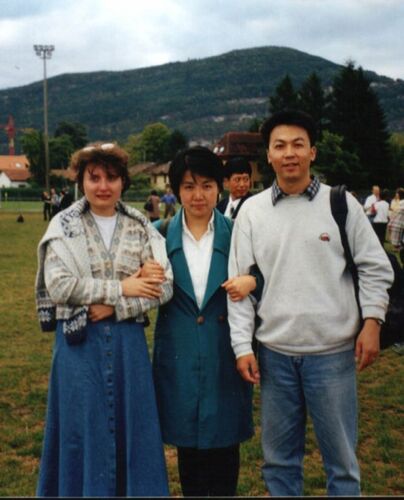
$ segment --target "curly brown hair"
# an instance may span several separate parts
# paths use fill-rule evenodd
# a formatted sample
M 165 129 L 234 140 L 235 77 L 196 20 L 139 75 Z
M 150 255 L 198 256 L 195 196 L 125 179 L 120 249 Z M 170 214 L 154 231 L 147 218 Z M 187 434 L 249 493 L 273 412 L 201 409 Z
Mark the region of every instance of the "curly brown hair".
M 115 144 L 111 143 L 107 143 L 95 142 L 75 152 L 72 156 L 70 163 L 70 168 L 75 172 L 78 185 L 81 192 L 83 192 L 83 179 L 85 170 L 89 164 L 100 166 L 108 172 L 112 172 L 122 178 L 123 187 L 121 192 L 125 192 L 130 186 L 131 181 L 129 175 L 127 167 L 128 161 L 128 154 L 121 148 Z

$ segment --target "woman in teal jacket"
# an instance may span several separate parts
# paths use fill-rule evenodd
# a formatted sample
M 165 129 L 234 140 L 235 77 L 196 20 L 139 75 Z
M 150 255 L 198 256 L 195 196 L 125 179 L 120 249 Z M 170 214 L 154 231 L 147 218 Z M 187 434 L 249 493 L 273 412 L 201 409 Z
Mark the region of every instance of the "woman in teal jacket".
M 183 208 L 172 218 L 165 229 L 167 253 L 174 272 L 174 294 L 172 300 L 160 308 L 156 325 L 153 364 L 154 376 L 163 441 L 178 447 L 178 467 L 184 496 L 235 496 L 239 466 L 239 443 L 253 436 L 252 407 L 252 386 L 241 379 L 236 369 L 235 357 L 231 347 L 227 314 L 227 292 L 234 299 L 240 299 L 255 288 L 255 280 L 251 275 L 228 280 L 227 269 L 232 223 L 215 209 L 219 193 L 222 189 L 222 164 L 220 159 L 208 149 L 198 146 L 177 154 L 170 167 L 170 183 Z M 163 221 L 154 224 L 163 232 Z

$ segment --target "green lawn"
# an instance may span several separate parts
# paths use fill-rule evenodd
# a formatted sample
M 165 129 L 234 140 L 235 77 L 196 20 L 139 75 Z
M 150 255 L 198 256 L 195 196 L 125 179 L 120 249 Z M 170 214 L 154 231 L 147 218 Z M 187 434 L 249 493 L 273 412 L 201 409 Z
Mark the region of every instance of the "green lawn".
M 38 326 L 34 303 L 34 283 L 36 268 L 36 246 L 46 227 L 39 212 L 24 211 L 24 223 L 17 223 L 16 218 L 20 210 L 17 206 L 17 212 L 0 209 L 0 374 L 0 496 L 34 496 L 41 448 L 46 402 L 47 384 L 51 358 L 53 335 L 41 333 Z M 404 382 L 403 358 L 389 349 L 382 353 L 378 362 L 359 376 L 360 416 L 360 437 L 358 453 L 361 465 L 364 495 L 404 495 L 403 446 L 403 390 Z M 243 496 L 264 495 L 265 491 L 260 473 L 262 458 L 260 447 L 259 394 L 258 389 L 255 393 L 255 414 L 256 436 L 242 446 L 242 462 L 238 493 Z M 319 453 L 309 424 L 305 463 L 306 495 L 325 495 L 324 478 Z M 180 494 L 174 449 L 166 448 L 166 454 L 169 471 L 171 493 L 176 496 Z M 152 346 L 152 332 L 149 327 L 147 335 Z

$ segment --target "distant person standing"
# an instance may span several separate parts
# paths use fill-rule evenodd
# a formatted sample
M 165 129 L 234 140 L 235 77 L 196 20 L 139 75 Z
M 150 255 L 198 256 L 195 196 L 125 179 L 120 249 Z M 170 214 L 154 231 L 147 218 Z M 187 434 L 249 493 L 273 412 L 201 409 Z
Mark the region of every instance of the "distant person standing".
M 363 207 L 365 211 L 366 214 L 371 222 L 373 222 L 373 217 L 374 219 L 375 213 L 374 205 L 380 198 L 380 187 L 376 185 L 375 184 L 372 188 L 372 194 L 369 195 L 365 200 Z
M 170 186 L 167 183 L 166 188 L 166 193 L 162 196 L 161 201 L 161 202 L 165 204 L 164 218 L 175 215 L 176 211 L 175 207 L 177 200 L 177 199 L 172 190 Z
M 390 203 L 390 217 L 395 214 L 400 210 L 400 198 L 399 193 L 400 189 L 404 189 L 402 188 L 398 188 L 396 191 L 394 196 Z
M 251 186 L 251 178 L 252 170 L 248 160 L 242 157 L 236 157 L 229 159 L 224 167 L 224 179 L 227 184 L 226 187 L 229 192 L 229 196 L 221 200 L 217 205 L 217 209 L 226 216 L 232 219 L 235 219 L 244 201 L 252 195 L 249 190 Z
M 160 219 L 160 199 L 156 191 L 157 190 L 152 190 L 150 195 L 146 201 L 145 205 L 144 206 L 148 217 L 151 222 L 152 222 L 156 221 Z
M 388 191 L 383 189 L 380 193 L 380 199 L 373 204 L 376 213 L 373 219 L 373 227 L 382 245 L 384 245 L 387 225 L 389 220 L 389 203 L 385 200 L 388 196 Z
M 43 220 L 46 221 L 51 219 L 51 198 L 48 192 L 44 190 L 41 196 L 41 200 L 43 203 Z
M 70 192 L 69 187 L 65 187 L 61 192 L 61 197 L 60 202 L 59 209 L 62 210 L 69 207 L 73 202 L 73 196 Z
M 51 216 L 52 219 L 59 211 L 60 198 L 59 197 L 55 189 L 56 188 L 51 188 L 50 193 Z
M 400 252 L 400 258 L 403 263 L 404 261 L 404 189 L 400 187 L 397 191 L 399 199 L 399 208 L 391 219 L 388 225 L 389 232 L 390 236 L 390 240 L 395 250 Z

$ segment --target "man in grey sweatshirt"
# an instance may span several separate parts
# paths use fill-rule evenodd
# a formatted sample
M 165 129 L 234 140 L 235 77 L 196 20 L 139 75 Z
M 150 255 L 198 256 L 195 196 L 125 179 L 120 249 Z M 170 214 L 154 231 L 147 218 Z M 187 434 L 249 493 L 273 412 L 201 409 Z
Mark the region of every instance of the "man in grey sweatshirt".
M 255 307 L 249 298 L 228 304 L 232 343 L 241 376 L 248 381 L 261 384 L 261 410 L 262 444 L 264 456 L 263 477 L 271 496 L 300 496 L 303 492 L 303 470 L 304 444 L 307 410 L 311 416 L 327 476 L 327 490 L 330 495 L 360 495 L 360 474 L 356 456 L 357 426 L 356 362 L 359 371 L 374 362 L 379 352 L 379 334 L 388 304 L 388 290 L 393 280 L 393 272 L 389 261 L 361 206 L 351 194 L 347 193 L 348 213 L 346 230 L 350 246 L 359 274 L 359 296 L 364 323 L 358 335 L 360 319 L 352 278 L 347 268 L 338 228 L 331 213 L 329 187 L 310 175 L 310 166 L 316 155 L 316 131 L 312 117 L 297 111 L 284 111 L 275 114 L 263 124 L 261 131 L 268 150 L 268 160 L 277 175 L 272 187 L 247 200 L 241 209 L 234 226 L 229 263 L 229 276 L 247 274 L 252 265 L 257 265 L 264 277 L 263 293 L 256 310 L 261 322 L 255 334 L 259 342 L 259 368 L 251 346 L 254 333 Z

